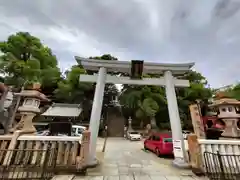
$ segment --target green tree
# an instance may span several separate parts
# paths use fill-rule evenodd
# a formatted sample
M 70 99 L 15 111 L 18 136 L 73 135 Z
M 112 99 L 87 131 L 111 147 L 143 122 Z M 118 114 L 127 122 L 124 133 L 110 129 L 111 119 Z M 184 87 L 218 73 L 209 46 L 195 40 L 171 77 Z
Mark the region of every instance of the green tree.
M 66 77 L 62 79 L 62 80 L 58 82 L 58 86 L 55 90 L 54 93 L 54 97 L 57 102 L 74 103 L 78 104 L 79 103 L 83 104 L 83 105 L 84 116 L 87 120 L 90 116 L 92 104 L 92 101 L 94 97 L 95 87 L 95 83 L 79 82 L 79 76 L 82 74 L 89 74 L 98 73 L 94 71 L 87 71 L 82 67 L 78 65 L 75 65 L 70 68 L 72 69 L 66 71 L 65 74 Z M 118 90 L 115 84 L 106 84 L 104 93 L 103 108 L 103 114 L 107 109 L 108 105 L 115 99 L 115 96 L 118 96 Z M 91 57 L 89 58 L 100 60 L 116 60 L 118 59 L 108 54 L 102 56 L 98 57 Z
M 55 99 L 60 102 L 71 103 L 80 103 L 85 100 L 89 98 L 92 98 L 93 89 L 93 85 L 91 83 L 87 83 L 79 82 L 79 77 L 81 74 L 85 74 L 86 72 L 84 69 L 76 65 L 73 65 L 70 70 L 66 72 L 66 78 L 61 81 L 58 82 L 58 87 L 59 88 L 55 89 L 54 95 L 55 93 Z
M 118 96 L 118 92 L 119 93 L 117 88 L 115 84 L 106 84 L 105 87 L 104 94 L 104 98 L 103 103 L 104 107 L 103 108 L 107 107 L 109 103 L 110 104 L 115 98 L 115 96 Z M 101 56 L 89 57 L 90 59 L 103 60 L 112 60 L 116 61 L 119 60 L 115 57 L 109 54 L 105 54 Z M 108 72 L 108 74 L 113 75 L 117 75 L 121 73 L 117 72 Z M 88 71 L 87 73 L 89 74 L 96 73 L 98 72 Z
M 129 116 L 135 117 L 136 121 L 144 121 L 144 124 L 151 122 L 153 126 L 156 119 L 156 124 L 162 129 L 170 128 L 166 96 L 165 93 L 165 88 L 154 86 L 140 86 L 124 85 L 123 91 L 120 98 L 121 104 L 123 105 L 124 115 Z M 186 79 L 190 81 L 190 88 L 176 88 L 176 92 L 178 101 L 180 116 L 184 128 L 189 128 L 191 125 L 191 118 L 189 112 L 189 105 L 196 102 L 197 99 L 202 100 L 206 99 L 211 98 L 212 94 L 211 89 L 207 87 L 207 82 L 206 78 L 199 73 L 194 71 L 190 71 L 183 76 L 182 79 Z M 154 77 L 158 77 L 155 74 Z
M 134 119 L 138 119 L 136 120 L 142 125 L 146 124 L 150 122 L 152 126 L 156 125 L 155 117 L 162 105 L 166 103 L 166 99 L 165 98 L 161 92 L 162 91 L 160 87 L 152 86 L 125 86 L 125 88 L 123 92 L 120 97 L 120 101 L 123 106 L 123 108 L 125 116 L 130 116 Z M 140 124 L 138 123 L 134 122 L 137 124 Z
M 88 57 L 91 59 L 105 60 L 119 60 L 117 58 L 109 54 L 105 54 L 101 56 Z
M 239 100 L 240 100 L 240 83 L 235 86 L 233 88 L 231 92 L 231 97 L 236 99 Z
M 236 84 L 235 86 L 231 87 L 229 87 L 229 88 L 222 92 L 220 93 L 223 93 L 226 97 L 233 98 L 235 99 L 240 100 L 240 83 Z M 217 92 L 216 90 L 215 95 Z
M 208 100 L 208 99 L 212 98 L 213 92 L 211 91 L 213 90 L 208 87 L 208 83 L 207 80 L 202 74 L 195 71 L 190 71 L 181 78 L 189 80 L 190 84 L 190 87 L 186 88 L 176 88 L 176 92 L 178 101 L 180 117 L 182 121 L 183 128 L 187 128 L 187 129 L 192 127 L 192 123 L 191 118 L 189 111 L 189 105 L 192 104 L 196 103 L 197 100 L 202 101 Z
M 38 38 L 33 36 L 27 32 L 19 32 L 8 37 L 7 41 L 0 42 L 0 51 L 2 52 L 0 64 L 1 71 L 5 76 L 5 83 L 17 87 L 22 87 L 25 83 L 38 82 L 42 83 L 43 88 L 47 89 L 51 88 L 51 92 L 57 85 L 57 83 L 61 78 L 61 74 L 59 69 L 57 66 L 57 61 L 56 56 L 52 53 L 51 49 L 43 45 Z

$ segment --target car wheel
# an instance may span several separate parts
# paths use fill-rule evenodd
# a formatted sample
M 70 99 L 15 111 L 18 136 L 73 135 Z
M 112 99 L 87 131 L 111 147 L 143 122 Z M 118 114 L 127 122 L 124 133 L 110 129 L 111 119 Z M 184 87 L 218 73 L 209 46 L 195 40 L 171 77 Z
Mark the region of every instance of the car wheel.
M 155 153 L 159 158 L 161 154 L 158 148 L 155 149 Z

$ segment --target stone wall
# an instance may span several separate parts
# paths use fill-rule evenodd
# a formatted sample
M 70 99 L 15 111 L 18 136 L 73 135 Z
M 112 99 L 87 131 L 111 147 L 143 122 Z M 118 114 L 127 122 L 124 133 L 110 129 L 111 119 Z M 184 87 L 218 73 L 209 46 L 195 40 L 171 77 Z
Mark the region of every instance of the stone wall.
M 52 151 L 54 158 L 51 159 L 55 161 L 55 171 L 65 171 L 77 172 L 80 170 L 84 170 L 88 167 L 87 160 L 89 150 L 90 132 L 88 131 L 83 132 L 82 137 L 76 137 L 54 136 L 45 136 L 25 135 L 21 135 L 21 131 L 17 131 L 12 135 L 0 136 L 0 145 L 1 149 L 7 151 L 3 156 L 3 152 L 0 153 L 0 162 L 3 162 L 0 167 L 3 166 L 10 166 L 12 162 L 18 161 L 18 157 L 23 153 L 22 149 L 30 150 L 34 151 L 29 158 L 36 159 L 37 155 L 39 156 L 38 151 L 41 150 Z M 19 151 L 18 156 L 12 156 L 13 151 Z M 40 157 L 43 158 L 45 157 Z

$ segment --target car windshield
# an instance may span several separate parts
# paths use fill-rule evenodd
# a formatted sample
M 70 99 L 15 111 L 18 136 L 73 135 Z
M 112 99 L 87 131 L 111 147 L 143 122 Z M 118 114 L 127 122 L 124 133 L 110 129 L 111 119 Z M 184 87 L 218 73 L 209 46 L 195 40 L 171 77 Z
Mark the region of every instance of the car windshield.
M 78 134 L 81 134 L 84 130 L 85 129 L 79 128 L 78 130 Z
M 164 142 L 172 142 L 172 138 L 164 138 L 164 140 L 163 138 Z
M 140 134 L 137 132 L 130 132 L 130 134 Z

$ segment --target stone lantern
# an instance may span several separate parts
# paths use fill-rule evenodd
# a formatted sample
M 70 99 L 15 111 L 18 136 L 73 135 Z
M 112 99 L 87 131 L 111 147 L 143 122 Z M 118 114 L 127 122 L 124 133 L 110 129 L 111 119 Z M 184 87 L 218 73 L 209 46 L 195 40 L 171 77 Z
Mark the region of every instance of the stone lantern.
M 18 108 L 18 112 L 19 111 L 21 115 L 21 119 L 20 121 L 14 129 L 17 130 L 21 130 L 25 132 L 33 133 L 37 131 L 33 125 L 32 121 L 35 116 L 40 113 L 40 108 L 39 110 L 40 102 L 43 101 L 50 101 L 45 95 L 36 90 L 23 90 L 19 93 L 16 93 L 17 96 L 20 96 L 24 98 L 23 104 Z
M 133 131 L 132 126 L 132 118 L 130 116 L 128 119 L 128 131 Z
M 214 101 L 212 105 L 210 105 L 210 107 L 214 107 L 215 111 L 216 109 L 218 113 L 218 120 L 216 121 L 222 122 L 220 121 L 224 122 L 224 129 L 222 135 L 224 137 L 231 137 L 236 138 L 240 137 L 240 129 L 238 125 L 239 124 L 240 116 L 240 110 L 239 112 L 240 105 L 240 101 L 236 100 L 237 99 L 224 98 L 222 99 L 221 99 Z

